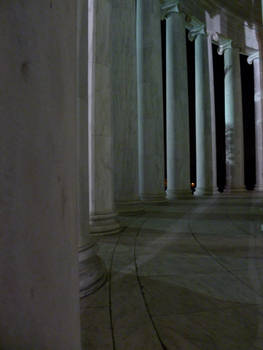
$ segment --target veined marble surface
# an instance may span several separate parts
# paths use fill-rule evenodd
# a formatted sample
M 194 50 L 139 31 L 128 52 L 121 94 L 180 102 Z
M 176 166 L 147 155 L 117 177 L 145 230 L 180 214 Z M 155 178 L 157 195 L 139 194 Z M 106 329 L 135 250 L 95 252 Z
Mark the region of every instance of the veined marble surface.
M 127 229 L 120 235 L 101 238 L 99 243 L 101 254 L 109 267 L 109 281 L 100 291 L 82 300 L 81 313 L 83 349 L 144 350 L 174 349 L 185 350 L 238 350 L 254 350 L 263 348 L 263 236 L 262 228 L 263 220 L 262 197 L 252 197 L 251 193 L 238 198 L 229 198 L 222 194 L 210 199 L 179 200 L 172 205 L 147 205 L 146 214 L 135 217 L 121 217 L 122 224 Z

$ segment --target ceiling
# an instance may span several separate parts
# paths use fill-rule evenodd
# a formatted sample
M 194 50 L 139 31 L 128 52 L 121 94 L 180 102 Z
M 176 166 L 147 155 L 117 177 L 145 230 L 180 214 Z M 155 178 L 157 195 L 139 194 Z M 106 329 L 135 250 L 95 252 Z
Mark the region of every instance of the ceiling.
M 213 2 L 218 6 L 223 8 L 235 15 L 251 23 L 251 22 L 255 22 L 259 24 L 262 24 L 261 0 L 214 0 L 211 2 Z
M 168 4 L 177 3 L 181 3 L 185 7 L 195 8 L 196 10 L 198 7 L 200 12 L 203 9 L 208 9 L 217 12 L 218 10 L 227 12 L 231 15 L 239 18 L 250 23 L 256 23 L 262 26 L 262 18 L 261 1 L 263 4 L 263 0 L 160 0 L 162 4 L 166 3 Z

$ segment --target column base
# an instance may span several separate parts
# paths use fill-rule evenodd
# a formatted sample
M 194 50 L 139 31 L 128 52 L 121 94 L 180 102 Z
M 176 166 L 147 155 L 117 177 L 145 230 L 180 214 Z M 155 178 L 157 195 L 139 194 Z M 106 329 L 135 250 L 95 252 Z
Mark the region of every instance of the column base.
M 140 195 L 141 199 L 144 202 L 142 203 L 150 204 L 155 203 L 153 204 L 163 203 L 167 202 L 164 191 L 163 193 L 155 194 L 148 194 L 144 193 Z
M 263 192 L 263 185 L 256 185 L 254 188 L 253 192 Z
M 194 196 L 193 195 L 191 189 L 187 190 L 169 190 L 169 188 L 166 192 L 166 196 L 168 200 L 186 199 L 193 199 Z
M 230 195 L 232 194 L 237 195 L 235 194 L 239 195 L 237 194 L 243 194 L 248 192 L 245 187 L 234 188 L 226 187 L 225 188 L 223 192 L 225 194 L 230 194 Z
M 246 190 L 246 188 L 245 187 L 235 188 L 228 188 L 226 187 L 221 195 L 222 198 L 238 198 L 247 197 L 250 191 Z
M 91 241 L 86 244 L 86 245 L 79 248 L 78 258 L 79 262 L 79 279 L 80 293 L 80 297 L 83 297 L 95 292 L 97 290 L 107 281 L 107 274 L 106 269 L 104 263 L 101 258 L 97 254 L 97 247 L 95 242 Z
M 119 233 L 121 229 L 120 225 L 117 219 L 117 214 L 115 213 L 110 213 L 108 214 L 96 214 L 90 215 L 90 235 L 94 236 L 105 235 L 109 235 Z
M 142 202 L 139 200 L 133 200 L 129 201 L 117 201 L 115 202 L 117 211 L 119 215 L 125 215 L 129 216 L 143 214 L 145 211 L 143 207 Z
M 196 197 L 206 197 L 217 196 L 219 193 L 217 189 L 215 188 L 198 188 L 198 186 L 195 190 L 194 195 Z

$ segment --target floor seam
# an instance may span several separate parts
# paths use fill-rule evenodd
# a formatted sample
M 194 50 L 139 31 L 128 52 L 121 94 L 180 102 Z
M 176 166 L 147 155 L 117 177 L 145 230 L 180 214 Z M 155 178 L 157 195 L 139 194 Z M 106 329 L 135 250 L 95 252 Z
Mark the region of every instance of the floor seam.
M 163 350 L 168 350 L 168 349 L 162 340 L 154 321 L 150 311 L 149 305 L 148 305 L 144 291 L 144 288 L 139 276 L 138 269 L 136 254 L 137 239 L 141 232 L 144 224 L 146 222 L 148 218 L 146 218 L 144 222 L 142 224 L 135 237 L 134 244 L 134 261 L 136 276 L 137 280 L 140 290 L 148 316 L 152 324 L 152 326 L 154 330 L 160 344 Z

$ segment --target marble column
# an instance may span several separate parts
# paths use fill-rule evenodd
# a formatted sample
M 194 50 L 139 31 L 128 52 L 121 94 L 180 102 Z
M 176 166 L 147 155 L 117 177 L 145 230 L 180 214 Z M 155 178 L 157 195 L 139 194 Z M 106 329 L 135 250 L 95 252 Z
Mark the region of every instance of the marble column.
M 60 2 L 27 0 L 0 2 L 0 41 L 3 48 L 0 59 L 1 74 L 0 89 L 0 147 L 1 151 L 0 164 L 1 201 L 0 220 L 1 243 L 0 266 L 0 349 L 53 349 L 62 350 L 66 348 L 80 350 L 78 255 L 78 233 L 76 211 L 77 200 L 76 145 L 76 1 L 66 0 Z
M 114 204 L 113 177 L 113 163 L 112 96 L 113 91 L 112 86 L 111 44 L 111 18 L 112 2 L 109 0 L 101 0 L 95 1 L 89 0 L 89 47 L 88 70 L 88 78 L 89 120 L 89 179 L 90 217 L 90 233 L 99 235 L 104 234 L 111 234 L 119 232 L 120 228 Z
M 212 195 L 217 192 L 216 185 L 216 150 L 215 117 L 213 99 L 213 81 L 211 78 L 213 74 L 213 68 L 211 62 L 211 37 L 206 34 L 204 23 L 203 24 L 194 18 L 191 18 L 191 22 L 186 23 L 189 30 L 189 40 L 195 40 L 195 83 L 196 129 L 196 176 L 197 182 L 195 194 L 198 195 Z
M 139 124 L 138 122 L 139 144 L 139 188 L 141 199 L 145 201 L 161 201 L 165 200 L 164 184 L 164 144 L 163 121 L 162 67 L 161 46 L 161 29 L 160 0 L 137 0 L 137 70 L 138 112 Z
M 231 40 L 219 37 L 219 45 L 218 54 L 224 54 L 225 80 L 225 131 L 226 153 L 226 180 L 225 193 L 236 193 L 245 191 L 244 182 L 244 156 L 243 133 L 242 95 L 241 86 L 240 60 L 238 48 L 234 47 Z
M 192 197 L 190 181 L 190 154 L 189 131 L 188 91 L 187 62 L 185 28 L 185 15 L 179 11 L 178 5 L 174 5 L 166 9 L 166 91 L 167 125 L 167 198 L 171 199 L 188 197 Z
M 112 7 L 112 64 L 113 100 L 112 110 L 113 110 L 114 139 L 113 137 L 114 154 L 114 186 L 115 202 L 118 212 L 130 214 L 142 211 L 142 207 L 139 195 L 138 172 L 138 123 L 137 100 L 136 54 L 136 12 L 135 1 L 112 0 Z
M 255 52 L 248 57 L 248 63 L 253 64 L 254 72 L 254 94 L 255 116 L 255 140 L 256 148 L 255 146 L 256 154 L 256 182 L 255 191 L 263 191 L 263 107 L 262 100 L 263 102 L 262 91 L 262 80 L 263 76 L 262 69 L 262 59 L 259 54 L 259 52 Z
M 97 254 L 97 245 L 95 240 L 90 237 L 89 232 L 89 185 L 88 138 L 88 0 L 78 0 L 77 25 L 77 60 L 78 64 L 77 71 L 77 109 L 78 131 L 78 164 L 79 178 L 78 189 L 79 229 L 79 269 L 80 297 L 85 296 L 97 290 L 106 280 L 106 272 L 105 265 Z

